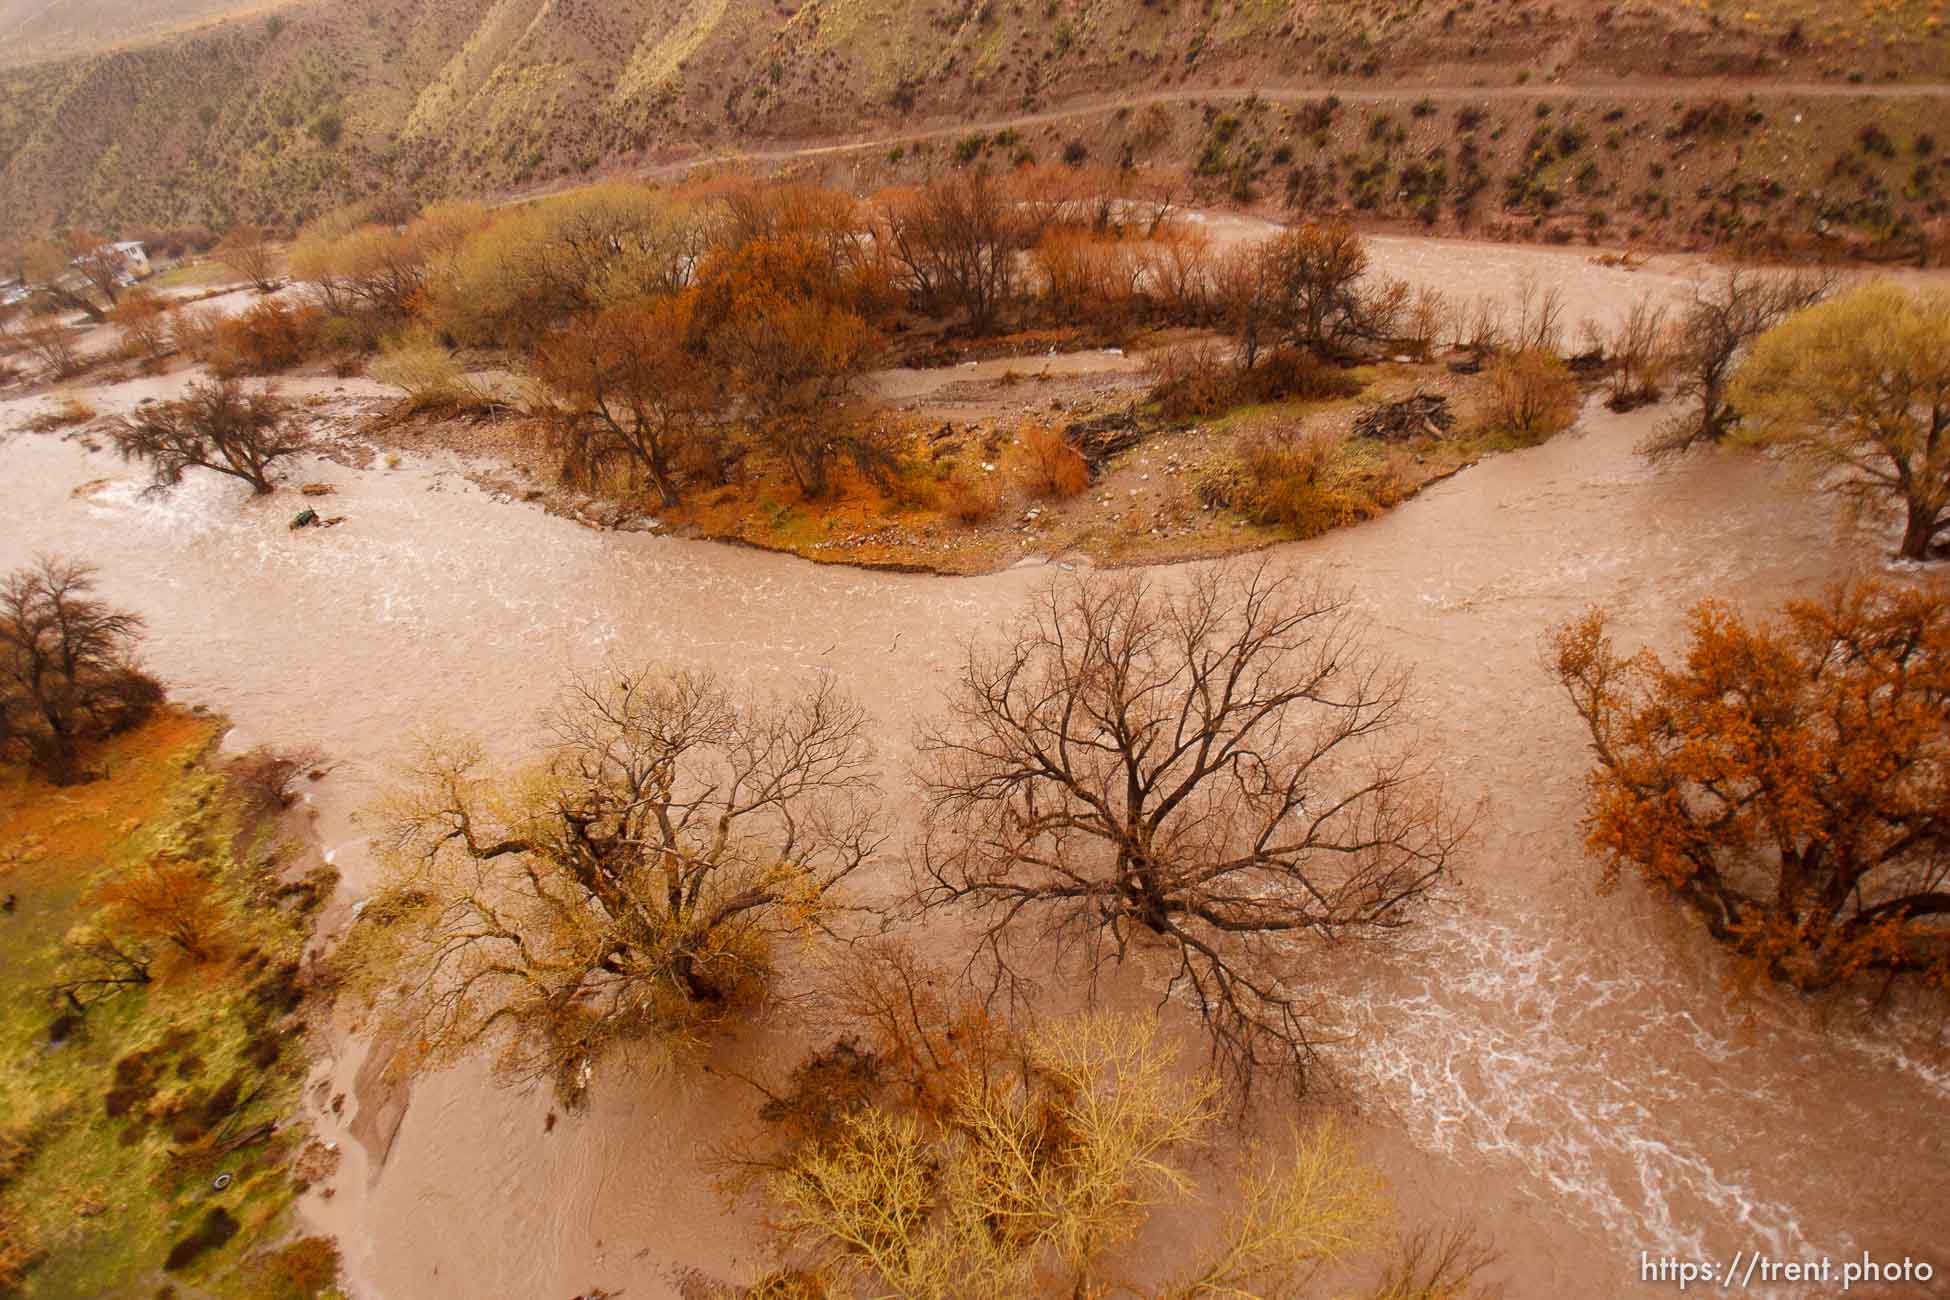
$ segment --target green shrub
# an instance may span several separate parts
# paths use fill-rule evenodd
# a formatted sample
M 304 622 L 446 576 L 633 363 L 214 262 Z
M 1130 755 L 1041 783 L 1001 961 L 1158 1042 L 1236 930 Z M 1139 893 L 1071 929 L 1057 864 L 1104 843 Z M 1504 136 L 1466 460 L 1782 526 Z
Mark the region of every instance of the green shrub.
M 480 407 L 487 403 L 487 393 L 467 378 L 450 350 L 440 345 L 423 326 L 388 340 L 368 369 L 372 377 L 402 392 L 408 411 Z
M 219 1206 L 208 1210 L 194 1231 L 174 1244 L 167 1255 L 164 1266 L 166 1271 L 175 1272 L 187 1268 L 205 1253 L 222 1247 L 236 1235 L 242 1225 L 224 1208 Z

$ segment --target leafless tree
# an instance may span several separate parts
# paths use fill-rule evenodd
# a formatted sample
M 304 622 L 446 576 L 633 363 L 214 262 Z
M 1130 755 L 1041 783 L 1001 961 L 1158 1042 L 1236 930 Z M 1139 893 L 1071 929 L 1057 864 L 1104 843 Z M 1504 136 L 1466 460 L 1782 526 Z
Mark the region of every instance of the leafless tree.
M 88 931 L 70 938 L 64 946 L 63 957 L 47 993 L 78 1014 L 132 987 L 140 987 L 152 983 L 153 954 L 143 945 L 104 932 Z
M 85 740 L 112 733 L 141 721 L 161 699 L 161 688 L 134 666 L 133 653 L 142 625 L 141 617 L 90 598 L 96 571 L 91 565 L 44 555 L 32 565 L 13 571 L 0 586 L 0 749 L 22 752 L 31 767 L 59 785 L 80 780 L 80 746 Z
M 989 332 L 1018 288 L 1017 256 L 1026 242 L 1028 225 L 1005 186 L 980 168 L 938 178 L 916 197 L 883 206 L 880 225 L 883 238 L 918 308 L 925 311 L 961 311 L 968 328 L 975 335 Z
M 1466 1221 L 1443 1228 L 1418 1227 L 1403 1233 L 1395 1255 L 1370 1293 L 1367 1300 L 1502 1300 L 1502 1286 L 1482 1276 L 1500 1260 L 1498 1251 L 1472 1224 Z
M 1270 261 L 1258 247 L 1239 247 L 1219 256 L 1214 267 L 1212 297 L 1221 327 L 1239 340 L 1238 361 L 1241 368 L 1252 369 L 1264 349 L 1276 343 L 1277 308 Z
M 18 332 L 19 344 L 38 361 L 49 378 L 58 379 L 69 378 L 87 369 L 88 362 L 79 349 L 77 334 L 53 312 L 36 312 Z
M 491 1040 L 503 1047 L 502 1068 L 518 1079 L 549 1078 L 567 1103 L 580 1099 L 594 1063 L 609 1049 L 635 1044 L 656 1049 L 695 1039 L 768 988 L 781 938 L 822 932 L 832 919 L 838 885 L 875 854 L 880 840 L 861 710 L 825 680 L 784 701 L 736 696 L 710 674 L 635 671 L 580 680 L 551 717 L 553 741 L 541 766 L 526 774 L 483 775 L 479 749 L 461 744 L 428 751 L 391 813 L 392 880 L 365 915 L 352 962 L 378 984 L 377 996 L 430 1063 L 451 1059 Z
M 1716 277 L 1696 279 L 1676 324 L 1670 364 L 1677 377 L 1675 394 L 1688 400 L 1688 408 L 1665 421 L 1639 446 L 1641 453 L 1656 459 L 1681 453 L 1701 443 L 1719 442 L 1739 419 L 1728 400 L 1728 390 L 1738 359 L 1756 339 L 1791 313 L 1819 302 L 1834 289 L 1840 277 L 1830 270 L 1768 271 L 1733 268 Z
M 1672 349 L 1667 328 L 1667 307 L 1642 294 L 1618 323 L 1608 332 L 1594 322 L 1587 322 L 1585 329 L 1588 348 L 1602 352 L 1608 368 L 1606 405 L 1612 410 L 1624 412 L 1660 399 Z
M 270 293 L 278 287 L 275 251 L 265 231 L 256 225 L 240 224 L 231 228 L 212 252 L 212 256 L 219 262 L 244 278 L 260 293 Z
M 1562 354 L 1565 304 L 1563 289 L 1555 284 L 1540 287 L 1536 273 L 1527 271 L 1519 277 L 1509 349 L 1519 352 L 1542 352 L 1557 356 Z
M 269 467 L 278 459 L 303 451 L 310 445 L 309 435 L 289 421 L 291 406 L 268 387 L 249 392 L 236 379 L 193 383 L 183 398 L 141 406 L 131 415 L 117 418 L 110 431 L 124 459 L 149 462 L 157 488 L 176 484 L 189 467 L 205 468 L 247 481 L 260 496 L 273 490 Z
M 28 245 L 22 259 L 25 282 L 33 288 L 38 299 L 57 308 L 83 312 L 93 323 L 107 320 L 107 308 L 88 294 L 89 282 L 78 274 L 71 262 L 71 255 L 63 245 L 41 239 Z
M 971 650 L 944 719 L 920 736 L 928 811 L 915 891 L 923 908 L 967 908 L 981 922 L 980 954 L 1003 980 L 1015 980 L 1029 951 L 1040 964 L 1081 959 L 1089 971 L 1162 944 L 1172 968 L 1160 999 L 1187 998 L 1209 1030 L 1216 1063 L 1244 1090 L 1269 1071 L 1302 1087 L 1321 1040 L 1311 997 L 1292 981 L 1309 946 L 1378 935 L 1403 925 L 1450 868 L 1465 830 L 1405 737 L 1410 720 L 1407 678 L 1366 650 L 1346 595 L 1259 568 L 1206 570 L 1183 591 L 1167 592 L 1143 576 L 1066 579 L 1044 589 L 1002 647 Z
M 1276 234 L 1256 247 L 1265 264 L 1265 275 L 1275 315 L 1290 341 L 1325 353 L 1354 340 L 1377 339 L 1390 335 L 1411 294 L 1404 281 L 1369 279 L 1369 257 L 1359 235 L 1342 223 L 1309 223 Z
M 1454 347 L 1475 353 L 1479 358 L 1505 349 L 1509 344 L 1504 305 L 1496 298 L 1487 294 L 1479 294 L 1466 301 L 1458 299 L 1454 304 L 1450 322 L 1451 343 Z

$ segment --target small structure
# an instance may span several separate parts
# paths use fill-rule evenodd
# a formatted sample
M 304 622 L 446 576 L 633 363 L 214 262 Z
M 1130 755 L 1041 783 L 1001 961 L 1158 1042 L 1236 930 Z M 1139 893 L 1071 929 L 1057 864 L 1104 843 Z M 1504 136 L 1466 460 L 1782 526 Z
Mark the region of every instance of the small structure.
M 131 277 L 137 279 L 146 278 L 152 271 L 151 263 L 144 243 L 137 241 L 123 241 L 111 245 L 112 251 L 121 256 L 129 270 Z
M 84 260 L 105 256 L 113 258 L 119 264 L 117 277 L 121 283 L 128 284 L 147 277 L 153 270 L 144 243 L 137 241 L 124 241 L 109 244 L 104 248 L 100 246 L 73 259 L 69 265 L 80 268 Z

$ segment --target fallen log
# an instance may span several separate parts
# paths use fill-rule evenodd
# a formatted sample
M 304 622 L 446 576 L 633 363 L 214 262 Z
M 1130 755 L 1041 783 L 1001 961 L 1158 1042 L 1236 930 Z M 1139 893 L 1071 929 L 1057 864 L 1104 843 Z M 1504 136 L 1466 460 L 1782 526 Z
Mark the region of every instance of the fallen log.
M 218 1152 L 228 1153 L 264 1140 L 273 1134 L 278 1126 L 273 1122 L 267 1121 L 222 1142 L 218 1146 Z

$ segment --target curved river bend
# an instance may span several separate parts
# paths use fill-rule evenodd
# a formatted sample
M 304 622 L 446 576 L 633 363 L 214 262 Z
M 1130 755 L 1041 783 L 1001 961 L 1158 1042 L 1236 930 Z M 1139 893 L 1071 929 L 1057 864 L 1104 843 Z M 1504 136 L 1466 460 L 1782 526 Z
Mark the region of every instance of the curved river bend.
M 1586 757 L 1576 725 L 1539 666 L 1539 631 L 1595 601 L 1617 609 L 1622 640 L 1671 646 L 1685 606 L 1712 593 L 1755 613 L 1878 560 L 1875 543 L 1837 538 L 1825 513 L 1768 464 L 1726 455 L 1654 471 L 1629 451 L 1654 412 L 1619 418 L 1592 406 L 1578 429 L 1541 448 L 1489 459 L 1373 523 L 1277 550 L 1277 565 L 1326 573 L 1354 589 L 1382 641 L 1413 667 L 1450 783 L 1487 801 L 1466 895 L 1402 950 L 1323 973 L 1362 1035 L 1346 1066 L 1368 1103 L 1361 1132 L 1413 1222 L 1470 1213 L 1499 1246 L 1512 1298 L 1667 1294 L 1638 1282 L 1639 1254 L 1911 1254 L 1950 1272 L 1950 1067 L 1929 1031 L 1841 1020 L 1825 1031 L 1803 1009 L 1771 1002 L 1729 1009 L 1715 959 L 1688 928 L 1630 886 L 1598 899 L 1576 829 Z M 55 549 L 100 564 L 105 594 L 148 617 L 148 663 L 182 698 L 227 712 L 238 738 L 319 742 L 345 766 L 315 790 L 320 835 L 356 898 L 372 881 L 357 813 L 420 727 L 473 730 L 514 753 L 567 670 L 612 655 L 714 667 L 765 685 L 828 669 L 870 707 L 894 771 L 914 718 L 933 709 L 965 642 L 1004 623 L 1045 570 L 956 579 L 866 573 L 708 543 L 590 531 L 476 489 L 455 462 L 416 459 L 395 470 L 308 463 L 301 476 L 335 483 L 341 528 L 288 532 L 292 496 L 257 502 L 208 474 L 154 499 L 112 457 L 46 436 L 0 435 L 0 567 Z M 765 1256 L 751 1215 L 725 1212 L 700 1169 L 724 1108 L 709 1078 L 609 1079 L 588 1111 L 545 1129 L 548 1098 L 496 1089 L 476 1066 L 421 1081 L 382 1163 L 371 1115 L 356 1139 L 347 1124 L 377 1092 L 355 1086 L 364 1051 L 355 1031 L 317 1077 L 319 1100 L 349 1092 L 343 1118 L 320 1107 L 320 1134 L 344 1147 L 335 1196 L 308 1204 L 312 1219 L 339 1235 L 361 1296 L 563 1299 L 601 1285 L 637 1300 L 677 1294 L 690 1270 L 741 1277 Z M 1572 317 L 1616 310 L 1622 290 L 1679 284 L 1675 271 L 1606 272 L 1569 253 L 1376 239 L 1386 269 L 1472 290 L 1506 289 L 1515 271 L 1535 266 L 1572 294 Z M 111 411 L 157 386 L 148 381 L 90 394 Z M 0 402 L 0 431 L 39 405 Z

